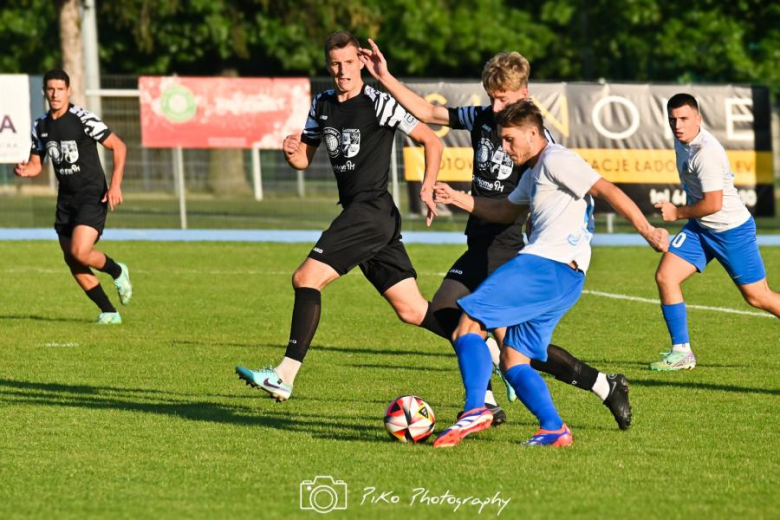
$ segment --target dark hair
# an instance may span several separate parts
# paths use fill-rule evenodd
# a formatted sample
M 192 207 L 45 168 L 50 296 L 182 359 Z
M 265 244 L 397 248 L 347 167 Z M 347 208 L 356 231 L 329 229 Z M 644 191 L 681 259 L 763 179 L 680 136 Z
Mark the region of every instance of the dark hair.
M 341 49 L 350 45 L 354 46 L 358 49 L 360 49 L 360 44 L 357 38 L 349 32 L 343 31 L 338 31 L 329 36 L 324 45 L 325 58 L 328 60 L 330 51 L 335 48 Z
M 64 71 L 60 69 L 52 69 L 47 72 L 44 76 L 43 81 L 44 89 L 48 82 L 52 80 L 61 80 L 65 82 L 67 88 L 70 86 L 70 79 L 68 74 Z
M 667 112 L 687 105 L 694 109 L 698 114 L 699 110 L 699 106 L 695 98 L 691 95 L 686 93 L 678 93 L 673 96 L 668 100 L 667 105 Z
M 532 100 L 528 99 L 524 99 L 508 105 L 495 116 L 495 121 L 500 125 L 506 127 L 519 127 L 529 125 L 535 126 L 542 136 L 544 132 L 543 116 L 540 110 Z

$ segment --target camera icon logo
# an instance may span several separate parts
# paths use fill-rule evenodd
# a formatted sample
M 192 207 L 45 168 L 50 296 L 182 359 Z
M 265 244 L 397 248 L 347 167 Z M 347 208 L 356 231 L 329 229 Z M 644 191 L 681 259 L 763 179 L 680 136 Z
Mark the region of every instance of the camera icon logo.
M 300 510 L 311 510 L 321 513 L 328 513 L 334 510 L 347 510 L 347 496 L 348 492 L 347 485 L 343 480 L 336 480 L 331 476 L 318 476 L 311 480 L 305 480 L 300 483 Z

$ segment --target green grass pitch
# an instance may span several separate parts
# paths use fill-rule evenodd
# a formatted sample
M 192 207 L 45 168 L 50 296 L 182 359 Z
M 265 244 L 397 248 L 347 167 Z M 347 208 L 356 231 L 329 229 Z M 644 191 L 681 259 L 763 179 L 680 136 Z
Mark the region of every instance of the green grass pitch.
M 635 424 L 629 432 L 618 431 L 607 409 L 591 394 L 546 378 L 560 412 L 574 432 L 574 445 L 564 449 L 525 448 L 521 445 L 537 428 L 531 415 L 518 403 L 507 405 L 500 380 L 494 378 L 499 401 L 507 407 L 509 423 L 468 438 L 454 450 L 433 450 L 431 444 L 407 445 L 391 440 L 383 430 L 382 413 L 390 399 L 409 392 L 423 397 L 437 413 L 437 433 L 452 422 L 463 401 L 455 356 L 447 342 L 402 323 L 358 271 L 336 282 L 324 292 L 322 322 L 289 402 L 280 404 L 245 386 L 234 374 L 235 364 L 257 367 L 279 361 L 287 338 L 292 304 L 291 275 L 310 245 L 101 242 L 100 248 L 129 265 L 136 292 L 119 328 L 92 325 L 98 313 L 68 274 L 55 242 L 4 242 L 0 260 L 0 518 L 321 518 L 316 512 L 301 509 L 301 483 L 325 474 L 347 485 L 347 508 L 329 513 L 335 518 L 495 518 L 500 506 L 489 502 L 478 516 L 474 499 L 508 498 L 500 518 L 771 518 L 780 512 L 780 324 L 773 318 L 711 310 L 689 310 L 691 337 L 700 364 L 692 373 L 651 373 L 646 366 L 667 348 L 667 334 L 657 305 L 585 294 L 557 328 L 554 341 L 605 372 L 624 372 L 630 380 Z M 659 257 L 648 248 L 596 248 L 585 290 L 656 299 L 653 273 Z M 690 304 L 750 311 L 719 265 L 714 265 L 684 287 Z M 423 293 L 430 297 L 461 250 L 458 246 L 409 246 Z M 780 248 L 762 250 L 771 283 L 780 290 Z M 113 301 L 118 300 L 107 276 L 100 276 Z

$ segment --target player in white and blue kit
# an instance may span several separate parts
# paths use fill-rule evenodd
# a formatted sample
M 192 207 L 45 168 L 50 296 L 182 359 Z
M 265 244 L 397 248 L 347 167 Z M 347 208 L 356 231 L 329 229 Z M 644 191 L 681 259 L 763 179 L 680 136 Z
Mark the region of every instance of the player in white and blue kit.
M 440 434 L 433 447 L 449 447 L 458 444 L 466 435 L 490 428 L 492 417 L 484 402 L 484 389 L 491 372 L 491 357 L 484 339 L 487 330 L 507 328 L 501 355 L 501 369 L 523 403 L 539 419 L 540 428 L 527 444 L 566 446 L 572 443 L 571 432 L 558 415 L 545 382 L 529 364 L 532 359 L 547 360 L 547 348 L 557 323 L 579 298 L 590 261 L 593 224 L 593 195 L 605 199 L 620 214 L 625 217 L 656 250 L 665 251 L 668 246 L 668 232 L 650 225 L 637 206 L 619 189 L 601 177 L 575 153 L 558 144 L 552 144 L 545 138 L 542 114 L 532 101 L 525 100 L 512 104 L 496 115 L 504 149 L 516 164 L 526 164 L 530 168 L 507 199 L 483 199 L 453 190 L 444 183 L 437 183 L 436 201 L 455 205 L 486 221 L 511 222 L 530 209 L 531 232 L 528 245 L 514 258 L 493 273 L 471 294 L 457 301 L 464 312 L 453 338 L 466 391 L 465 413 L 457 423 Z
M 755 221 L 739 197 L 725 150 L 715 137 L 701 126 L 702 121 L 697 101 L 693 96 L 684 93 L 673 96 L 667 103 L 669 123 L 675 137 L 676 164 L 687 199 L 687 205 L 679 208 L 666 201 L 656 204 L 666 222 L 688 219 L 687 223 L 670 244 L 669 252 L 663 256 L 656 274 L 663 314 L 671 337 L 672 348 L 661 361 L 650 364 L 651 370 L 672 371 L 693 369 L 696 365 L 696 359 L 691 349 L 687 324 L 687 314 L 681 287 L 682 282 L 697 272 L 702 272 L 713 257 L 721 263 L 750 305 L 780 316 L 780 295 L 769 288 L 764 267 L 757 244 Z

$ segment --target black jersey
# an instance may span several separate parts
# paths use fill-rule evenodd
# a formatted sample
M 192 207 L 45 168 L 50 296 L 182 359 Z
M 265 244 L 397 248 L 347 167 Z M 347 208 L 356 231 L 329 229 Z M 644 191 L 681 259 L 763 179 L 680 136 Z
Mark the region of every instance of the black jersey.
M 32 127 L 32 145 L 31 152 L 40 156 L 42 161 L 47 154 L 51 158 L 59 184 L 59 197 L 71 197 L 81 194 L 102 196 L 107 190 L 105 175 L 99 159 L 96 142 L 103 143 L 112 133 L 105 124 L 95 115 L 77 106 L 71 104 L 67 112 L 56 120 L 48 113 L 36 120 Z
M 454 129 L 463 129 L 470 132 L 472 147 L 474 151 L 473 164 L 473 177 L 471 190 L 472 196 L 496 199 L 504 199 L 516 188 L 526 167 L 514 165 L 512 159 L 504 152 L 498 126 L 495 122 L 492 106 L 464 106 L 455 108 L 448 108 L 449 116 L 449 126 Z M 498 246 L 519 250 L 523 245 L 522 233 L 524 217 L 519 218 L 514 224 L 502 224 L 486 222 L 470 214 L 465 233 L 470 241 L 489 242 Z M 545 132 L 547 139 L 553 142 L 549 132 Z
M 408 135 L 419 122 L 410 114 L 391 96 L 364 84 L 360 94 L 344 102 L 338 100 L 335 90 L 329 90 L 318 95 L 313 101 L 301 141 L 310 146 L 318 146 L 323 139 L 337 180 L 340 201 L 344 206 L 354 200 L 375 197 L 387 192 L 389 179 L 390 157 L 395 131 L 399 129 Z

